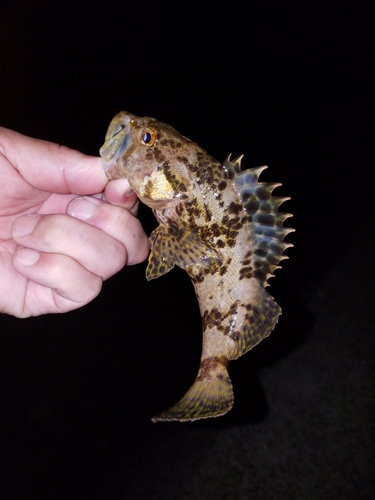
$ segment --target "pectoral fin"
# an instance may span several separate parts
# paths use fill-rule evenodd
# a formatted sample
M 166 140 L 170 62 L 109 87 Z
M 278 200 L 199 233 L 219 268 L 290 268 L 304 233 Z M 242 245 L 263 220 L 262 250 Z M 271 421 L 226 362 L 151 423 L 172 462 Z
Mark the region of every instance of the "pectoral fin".
M 214 263 L 221 264 L 221 259 L 218 253 L 193 229 L 183 221 L 171 221 L 170 225 L 161 225 L 150 234 L 151 252 L 148 265 L 146 272 L 146 276 L 148 280 L 154 279 L 166 273 L 176 265 L 184 269 L 196 264 L 200 264 L 206 266 Z
M 153 252 L 151 252 L 149 256 L 147 269 L 146 270 L 146 277 L 148 281 L 157 278 L 170 271 L 174 266 L 174 262 L 169 262 Z

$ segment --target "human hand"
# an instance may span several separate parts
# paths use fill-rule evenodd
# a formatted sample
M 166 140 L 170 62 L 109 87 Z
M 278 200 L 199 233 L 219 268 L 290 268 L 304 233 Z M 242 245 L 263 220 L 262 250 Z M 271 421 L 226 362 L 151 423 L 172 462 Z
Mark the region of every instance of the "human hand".
M 100 292 L 102 281 L 116 273 L 126 264 L 134 264 L 143 261 L 147 256 L 149 248 L 148 239 L 135 215 L 138 207 L 138 200 L 124 179 L 109 182 L 102 168 L 101 160 L 55 144 L 30 138 L 8 129 L 0 128 L 0 312 L 20 317 L 36 316 L 47 313 L 67 312 L 87 304 Z M 124 194 L 127 189 L 129 196 Z

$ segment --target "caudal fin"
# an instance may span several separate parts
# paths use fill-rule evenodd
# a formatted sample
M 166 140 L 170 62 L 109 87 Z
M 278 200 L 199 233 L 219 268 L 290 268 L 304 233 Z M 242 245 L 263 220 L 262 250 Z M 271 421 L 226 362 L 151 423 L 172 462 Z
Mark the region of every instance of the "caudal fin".
M 216 356 L 202 360 L 199 372 L 195 382 L 182 399 L 174 406 L 152 418 L 152 422 L 167 421 L 191 421 L 200 419 L 220 416 L 228 412 L 233 407 L 233 395 L 232 384 L 227 369 L 228 359 Z

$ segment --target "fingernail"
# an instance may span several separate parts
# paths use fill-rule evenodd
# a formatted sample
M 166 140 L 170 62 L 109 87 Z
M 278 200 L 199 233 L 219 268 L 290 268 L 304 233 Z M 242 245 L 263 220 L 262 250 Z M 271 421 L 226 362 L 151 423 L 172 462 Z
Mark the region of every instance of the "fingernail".
M 102 202 L 96 198 L 91 197 L 87 196 L 88 197 L 81 197 L 75 199 L 69 204 L 67 212 L 71 216 L 81 220 L 86 220 L 92 217 L 96 211 L 97 206 Z
M 134 193 L 133 189 L 129 187 L 129 189 L 128 189 L 124 192 L 124 196 L 127 197 L 129 197 L 133 195 Z
M 13 227 L 13 231 L 15 236 L 24 236 L 30 234 L 33 230 L 38 221 L 40 220 L 41 216 L 37 215 L 25 215 L 27 216 L 22 216 L 17 219 L 14 223 Z
M 30 266 L 36 263 L 39 259 L 40 255 L 37 251 L 24 248 L 20 249 L 16 252 L 15 257 L 17 264 L 21 266 Z

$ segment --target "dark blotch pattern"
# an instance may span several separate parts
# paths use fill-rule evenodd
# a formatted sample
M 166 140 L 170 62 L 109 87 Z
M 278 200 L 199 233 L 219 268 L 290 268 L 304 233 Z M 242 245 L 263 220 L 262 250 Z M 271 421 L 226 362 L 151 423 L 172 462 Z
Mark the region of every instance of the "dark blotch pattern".
M 169 162 L 165 161 L 163 164 L 163 172 L 167 180 L 171 185 L 175 193 L 180 193 L 180 198 L 181 200 L 184 196 L 186 199 L 186 194 L 187 190 L 183 182 L 173 173 L 173 169 L 170 166 Z M 181 193 L 183 193 L 182 197 Z
M 223 356 L 212 356 L 214 357 L 207 358 L 201 361 L 199 373 L 196 379 L 198 381 L 202 381 L 205 379 L 210 379 L 213 371 L 214 371 L 218 364 L 222 365 L 227 368 L 228 364 L 228 360 Z

